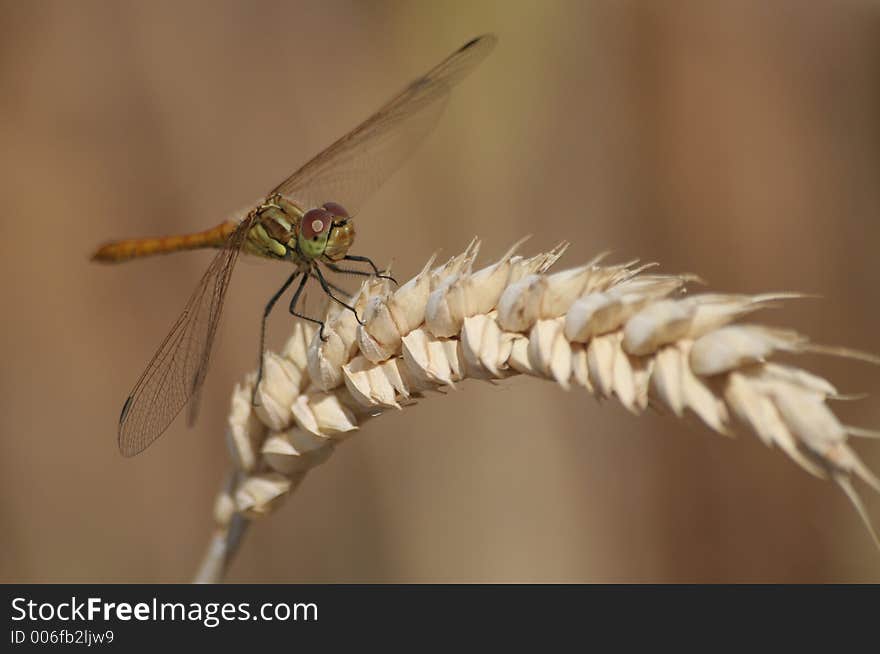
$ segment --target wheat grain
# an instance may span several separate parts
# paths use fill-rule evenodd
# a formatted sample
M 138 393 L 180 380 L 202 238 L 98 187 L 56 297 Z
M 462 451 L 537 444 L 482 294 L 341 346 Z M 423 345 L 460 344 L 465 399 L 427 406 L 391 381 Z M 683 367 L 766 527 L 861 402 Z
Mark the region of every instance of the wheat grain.
M 877 436 L 876 432 L 843 425 L 825 402 L 840 396 L 828 381 L 800 369 L 767 360 L 777 352 L 815 351 L 878 362 L 878 358 L 848 349 L 815 345 L 798 332 L 734 322 L 743 316 L 801 295 L 793 293 L 752 295 L 686 294 L 686 284 L 699 281 L 696 276 L 647 273 L 651 265 L 636 267 L 638 262 L 601 266 L 601 256 L 583 266 L 548 274 L 568 245 L 564 243 L 551 251 L 527 259 L 514 254 L 521 241 L 492 266 L 472 270 L 481 244 L 475 239 L 464 252 L 435 268 L 433 256 L 419 274 L 395 290 L 384 279 L 368 279 L 352 301 L 366 322 L 362 327 L 350 311 L 329 308 L 322 342 L 310 326 L 299 322 L 281 354 L 266 352 L 263 380 L 256 392 L 257 406 L 251 404 L 255 374 L 234 389 L 227 441 L 235 468 L 214 507 L 217 529 L 196 580 L 206 582 L 221 580 L 249 521 L 271 511 L 300 484 L 308 470 L 327 460 L 337 444 L 371 418 L 416 400 L 426 391 L 471 378 L 497 380 L 521 373 L 554 381 L 564 388 L 577 385 L 598 396 L 615 397 L 636 415 L 656 403 L 680 417 L 689 409 L 717 433 L 730 434 L 734 416 L 769 446 L 775 445 L 811 474 L 834 480 L 846 493 L 878 545 L 878 538 L 852 482 L 856 477 L 880 492 L 880 482 L 847 444 L 848 436 Z

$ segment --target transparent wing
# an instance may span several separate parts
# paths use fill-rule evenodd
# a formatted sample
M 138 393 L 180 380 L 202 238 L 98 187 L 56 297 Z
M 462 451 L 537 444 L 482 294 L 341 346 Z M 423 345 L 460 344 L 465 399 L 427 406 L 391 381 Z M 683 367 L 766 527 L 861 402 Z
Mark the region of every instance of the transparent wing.
M 475 38 L 457 50 L 423 76 L 415 80 L 366 120 L 313 158 L 274 189 L 270 194 L 281 193 L 305 207 L 314 207 L 328 201 L 339 202 L 353 215 L 358 212 L 363 202 L 385 182 L 431 131 L 444 109 L 452 88 L 463 79 L 492 51 L 498 39 L 490 34 Z
M 208 368 L 212 345 L 223 306 L 224 298 L 235 263 L 248 232 L 255 219 L 248 216 L 229 236 L 224 246 L 212 261 L 180 316 L 127 398 L 120 417 L 118 439 L 119 451 L 125 456 L 133 456 L 146 448 L 162 434 L 191 398 L 195 397 L 190 413 L 190 421 L 194 420 L 198 408 L 197 398 Z

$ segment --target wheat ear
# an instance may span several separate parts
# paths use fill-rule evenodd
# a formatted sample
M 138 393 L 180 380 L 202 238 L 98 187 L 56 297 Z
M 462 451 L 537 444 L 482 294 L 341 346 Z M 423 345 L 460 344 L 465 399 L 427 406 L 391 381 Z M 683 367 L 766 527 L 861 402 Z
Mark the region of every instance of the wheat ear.
M 847 444 L 848 436 L 877 436 L 876 432 L 842 425 L 825 401 L 841 397 L 829 382 L 801 369 L 768 361 L 774 353 L 812 351 L 879 362 L 876 357 L 847 349 L 815 345 L 794 331 L 735 322 L 747 315 L 800 294 L 772 293 L 758 295 L 686 294 L 686 283 L 699 281 L 694 275 L 659 275 L 634 262 L 603 266 L 600 257 L 580 267 L 548 274 L 568 244 L 527 259 L 515 254 L 520 242 L 494 264 L 476 271 L 473 266 L 481 244 L 475 239 L 464 252 L 435 268 L 433 256 L 418 275 L 395 290 L 382 278 L 366 281 L 352 301 L 365 322 L 362 327 L 350 311 L 329 308 L 322 342 L 310 326 L 298 322 L 282 353 L 266 352 L 263 379 L 252 407 L 254 373 L 234 389 L 227 436 L 234 468 L 215 504 L 216 530 L 195 581 L 221 581 L 249 522 L 275 509 L 298 486 L 309 469 L 327 460 L 334 448 L 367 420 L 416 401 L 423 393 L 470 378 L 497 380 L 521 373 L 550 380 L 567 389 L 576 385 L 599 397 L 615 397 L 636 415 L 651 406 L 664 407 L 680 418 L 689 409 L 716 432 L 730 435 L 734 417 L 769 446 L 775 445 L 810 473 L 834 480 L 846 493 L 878 545 L 878 538 L 852 482 L 856 477 L 880 492 L 880 482 Z

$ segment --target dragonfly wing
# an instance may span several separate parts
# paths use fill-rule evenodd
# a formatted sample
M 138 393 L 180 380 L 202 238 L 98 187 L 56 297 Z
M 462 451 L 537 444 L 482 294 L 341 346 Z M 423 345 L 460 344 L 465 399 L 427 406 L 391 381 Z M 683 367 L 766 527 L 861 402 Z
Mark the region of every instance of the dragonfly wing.
M 387 180 L 431 131 L 445 108 L 451 89 L 471 72 L 493 49 L 498 39 L 492 34 L 479 37 L 464 45 L 420 78 L 416 79 L 365 121 L 317 155 L 273 190 L 270 195 L 279 192 L 306 207 L 318 206 L 327 201 L 339 202 L 353 215 L 358 212 L 363 202 Z
M 222 309 L 225 295 L 238 255 L 254 219 L 246 217 L 230 235 L 220 252 L 216 254 L 183 311 L 127 398 L 120 417 L 118 439 L 119 451 L 125 456 L 133 456 L 146 448 L 162 434 L 191 398 L 196 400 L 207 373 L 212 346 Z M 198 401 L 191 405 L 190 418 L 194 419 Z

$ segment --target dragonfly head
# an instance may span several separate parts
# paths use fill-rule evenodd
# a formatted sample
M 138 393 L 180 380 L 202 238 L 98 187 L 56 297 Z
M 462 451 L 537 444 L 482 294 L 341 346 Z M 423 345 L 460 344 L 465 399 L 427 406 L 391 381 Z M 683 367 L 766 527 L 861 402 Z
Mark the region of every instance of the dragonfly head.
M 321 207 L 307 211 L 303 216 L 300 223 L 301 227 L 298 234 L 298 249 L 305 256 L 310 259 L 322 257 L 331 261 L 339 260 L 343 258 L 353 243 L 355 234 L 353 222 L 345 209 L 339 204 L 328 202 Z

